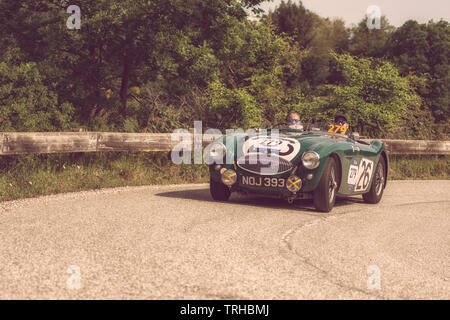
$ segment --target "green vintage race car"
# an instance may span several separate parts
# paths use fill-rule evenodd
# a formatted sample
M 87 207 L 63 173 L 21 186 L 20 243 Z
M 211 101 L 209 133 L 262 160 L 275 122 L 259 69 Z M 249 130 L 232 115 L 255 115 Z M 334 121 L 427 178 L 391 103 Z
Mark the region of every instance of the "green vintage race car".
M 349 136 L 334 128 L 333 123 L 327 127 L 311 125 L 307 130 L 278 129 L 270 129 L 263 132 L 245 133 L 235 133 L 223 136 L 206 147 L 205 151 L 210 170 L 210 192 L 214 200 L 226 201 L 234 191 L 286 199 L 291 203 L 297 199 L 312 199 L 317 210 L 327 213 L 334 207 L 336 196 L 346 196 L 361 195 L 367 203 L 375 204 L 381 200 L 388 176 L 388 154 L 382 141 L 374 140 L 369 143 L 360 140 L 356 133 Z

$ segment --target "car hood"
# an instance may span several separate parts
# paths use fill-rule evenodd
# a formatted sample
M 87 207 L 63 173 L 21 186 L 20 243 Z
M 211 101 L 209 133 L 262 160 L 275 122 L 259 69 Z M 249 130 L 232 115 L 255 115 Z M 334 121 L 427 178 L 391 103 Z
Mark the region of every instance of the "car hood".
M 230 145 L 230 140 L 234 142 L 233 154 L 238 158 L 243 154 L 250 152 L 255 153 L 265 153 L 271 147 L 262 147 L 257 143 L 253 143 L 253 141 L 259 142 L 262 139 L 266 138 L 269 140 L 279 138 L 282 140 L 286 141 L 286 146 L 280 151 L 280 155 L 284 155 L 292 149 L 292 151 L 289 155 L 285 156 L 285 159 L 293 163 L 297 162 L 297 160 L 305 151 L 312 150 L 318 153 L 322 156 L 334 145 L 339 142 L 351 142 L 351 140 L 345 136 L 323 132 L 305 133 L 297 135 L 292 135 L 280 134 L 274 135 L 269 132 L 267 135 L 256 135 L 236 134 L 227 136 L 223 138 L 223 143 Z

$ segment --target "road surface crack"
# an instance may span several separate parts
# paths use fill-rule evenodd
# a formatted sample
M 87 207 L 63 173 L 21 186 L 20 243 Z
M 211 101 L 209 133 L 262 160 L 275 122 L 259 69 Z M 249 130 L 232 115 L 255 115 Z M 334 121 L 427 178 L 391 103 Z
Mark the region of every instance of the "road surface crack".
M 376 292 L 369 292 L 352 285 L 346 284 L 341 281 L 334 279 L 330 272 L 320 267 L 312 262 L 306 257 L 301 256 L 298 252 L 295 251 L 292 241 L 293 236 L 302 229 L 314 226 L 314 225 L 336 219 L 341 216 L 354 212 L 361 212 L 358 210 L 343 213 L 330 215 L 301 224 L 289 230 L 281 237 L 280 244 L 280 253 L 286 260 L 290 261 L 294 260 L 303 264 L 321 275 L 322 278 L 340 288 L 346 291 L 355 291 L 370 297 L 381 299 L 388 299 L 384 296 Z M 398 297 L 404 299 L 406 298 Z

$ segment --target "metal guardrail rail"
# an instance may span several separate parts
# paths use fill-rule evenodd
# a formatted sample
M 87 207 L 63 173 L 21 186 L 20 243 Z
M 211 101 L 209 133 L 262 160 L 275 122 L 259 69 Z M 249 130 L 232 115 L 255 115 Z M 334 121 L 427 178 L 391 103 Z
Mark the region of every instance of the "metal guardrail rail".
M 2 132 L 0 135 L 0 155 L 36 154 L 39 153 L 64 153 L 87 152 L 127 151 L 146 152 L 170 151 L 176 145 L 180 143 L 180 140 L 174 139 L 171 133 L 122 133 L 100 132 L 25 132 L 20 133 L 14 132 Z M 450 141 L 412 140 L 402 140 L 380 139 L 386 143 L 388 151 L 392 154 L 423 154 L 450 155 Z M 202 145 L 205 146 L 219 136 L 219 135 L 202 135 Z M 188 140 L 192 145 L 194 140 L 192 136 Z M 362 139 L 365 141 L 371 141 L 367 139 Z

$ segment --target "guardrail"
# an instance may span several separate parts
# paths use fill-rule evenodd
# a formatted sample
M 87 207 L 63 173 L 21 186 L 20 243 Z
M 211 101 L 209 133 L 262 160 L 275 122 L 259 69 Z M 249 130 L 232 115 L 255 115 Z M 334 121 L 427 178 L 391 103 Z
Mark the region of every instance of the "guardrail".
M 0 155 L 36 154 L 37 153 L 63 153 L 86 152 L 131 151 L 146 152 L 169 151 L 181 141 L 172 140 L 172 134 L 168 133 L 121 133 L 99 132 L 30 132 L 24 133 L 8 132 L 4 132 L 0 134 Z M 425 154 L 450 155 L 450 141 L 404 140 L 399 140 L 381 139 L 386 145 L 389 152 L 393 154 Z M 219 135 L 202 135 L 202 145 L 204 146 L 214 140 Z M 190 140 L 193 144 L 194 140 L 192 136 Z M 365 141 L 371 141 L 367 139 L 362 139 Z

